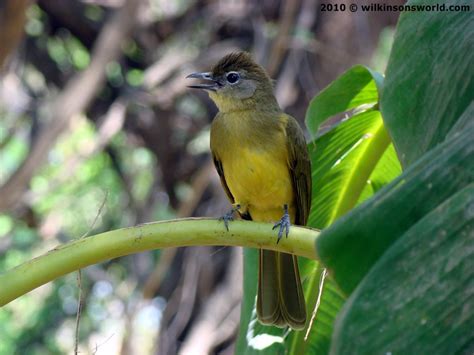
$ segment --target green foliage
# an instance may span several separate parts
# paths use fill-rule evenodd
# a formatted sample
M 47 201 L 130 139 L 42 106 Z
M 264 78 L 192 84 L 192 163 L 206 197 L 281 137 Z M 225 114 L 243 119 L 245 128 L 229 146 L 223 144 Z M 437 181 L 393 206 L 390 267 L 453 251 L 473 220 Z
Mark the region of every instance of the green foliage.
M 433 12 L 405 13 L 400 19 L 386 75 L 386 85 L 382 99 L 382 109 L 387 127 L 396 147 L 403 166 L 408 166 L 413 163 L 427 151 L 443 141 L 450 130 L 472 101 L 474 93 L 474 24 L 472 12 Z M 445 6 L 461 3 L 460 1 L 446 1 Z M 422 1 L 413 1 L 412 4 L 423 3 Z
M 467 144 L 468 138 L 474 134 L 474 125 L 469 129 L 465 131 L 454 139 L 444 143 L 435 148 L 414 164 L 392 183 L 383 189 L 372 199 L 324 231 L 318 242 L 318 254 L 331 271 L 338 284 L 346 294 L 350 294 L 374 264 L 393 242 L 399 238 L 423 217 L 461 189 L 471 184 L 474 174 L 472 170 L 473 158 L 473 144 Z
M 406 169 L 402 175 L 380 191 L 372 198 L 336 222 L 321 234 L 317 242 L 318 253 L 341 289 L 350 296 L 337 320 L 331 346 L 331 354 L 404 353 L 472 353 L 474 346 L 474 301 L 473 284 L 474 256 L 472 251 L 474 218 L 473 208 L 474 168 L 474 104 L 474 82 L 472 42 L 474 27 L 470 13 L 417 12 L 402 14 L 387 71 L 382 101 L 382 110 L 385 123 Z
M 336 354 L 356 353 L 360 354 L 375 353 L 414 353 L 418 354 L 435 353 L 441 354 L 460 353 L 470 354 L 474 349 L 474 341 L 472 332 L 474 328 L 473 305 L 474 291 L 474 253 L 472 249 L 474 242 L 474 220 L 472 211 L 474 204 L 474 184 L 471 183 L 436 207 L 403 234 L 400 238 L 380 259 L 365 277 L 349 300 L 339 318 L 333 350 Z
M 88 66 L 90 59 L 89 53 L 79 40 L 73 36 L 68 31 L 60 36 L 47 38 L 47 48 L 49 56 L 53 59 L 62 70 L 70 69 L 71 66 L 77 69 L 83 69 Z
M 18 166 L 22 159 L 27 155 L 28 149 L 27 145 L 24 140 L 17 137 L 11 137 L 5 146 L 0 152 L 0 161 L 1 165 L 0 174 L 0 181 L 5 180 L 10 172 L 14 171 Z M 0 136 L 3 130 L 6 134 L 7 130 L 2 128 L 0 122 Z M 7 140 L 7 138 L 1 137 L 1 140 Z
M 345 73 L 318 94 L 311 102 L 306 114 L 306 124 L 310 133 L 314 136 L 318 131 L 320 124 L 330 117 L 364 105 L 378 103 L 378 95 L 377 86 L 381 84 L 383 80 L 382 76 L 363 66 L 355 66 L 349 71 Z
M 29 35 L 35 37 L 41 35 L 44 29 L 44 25 L 43 23 L 44 19 L 44 15 L 37 5 L 33 3 L 28 9 L 26 13 L 27 21 L 25 27 L 25 32 Z

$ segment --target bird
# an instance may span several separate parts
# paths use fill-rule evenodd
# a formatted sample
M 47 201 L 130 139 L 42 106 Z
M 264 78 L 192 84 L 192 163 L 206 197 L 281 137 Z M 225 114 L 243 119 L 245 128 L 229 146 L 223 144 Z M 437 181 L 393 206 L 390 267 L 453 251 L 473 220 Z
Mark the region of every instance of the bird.
M 202 82 L 187 87 L 206 90 L 219 111 L 212 121 L 210 135 L 210 145 L 213 161 L 224 190 L 232 205 L 232 209 L 222 217 L 226 228 L 236 212 L 245 220 L 275 223 L 274 228 L 278 228 L 277 244 L 285 233 L 287 238 L 291 224 L 306 225 L 311 205 L 311 165 L 303 131 L 295 119 L 282 111 L 273 93 L 273 82 L 263 67 L 256 63 L 248 52 L 233 52 L 226 55 L 213 66 L 210 72 L 198 72 L 190 74 L 187 78 L 201 79 Z M 304 295 L 296 255 L 260 249 L 259 253 L 258 286 L 256 306 L 258 320 L 263 324 L 284 328 L 289 327 L 295 330 L 304 329 L 307 317 Z

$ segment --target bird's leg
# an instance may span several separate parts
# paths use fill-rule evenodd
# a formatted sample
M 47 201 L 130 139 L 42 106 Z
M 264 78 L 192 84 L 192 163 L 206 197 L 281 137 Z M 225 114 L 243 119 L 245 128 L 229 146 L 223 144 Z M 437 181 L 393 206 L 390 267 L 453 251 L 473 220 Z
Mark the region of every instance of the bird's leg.
M 228 224 L 229 222 L 234 220 L 234 216 L 233 218 L 234 213 L 240 210 L 241 206 L 241 205 L 237 203 L 238 204 L 233 204 L 233 206 L 231 210 L 223 215 L 223 216 L 218 219 L 222 221 L 223 219 L 226 230 L 229 231 Z
M 279 227 L 277 245 L 282 237 L 284 230 L 287 238 L 288 237 L 289 231 L 291 225 L 290 221 L 290 217 L 288 211 L 288 206 L 286 203 L 283 208 L 284 208 L 284 213 L 280 221 L 273 226 L 273 230 Z

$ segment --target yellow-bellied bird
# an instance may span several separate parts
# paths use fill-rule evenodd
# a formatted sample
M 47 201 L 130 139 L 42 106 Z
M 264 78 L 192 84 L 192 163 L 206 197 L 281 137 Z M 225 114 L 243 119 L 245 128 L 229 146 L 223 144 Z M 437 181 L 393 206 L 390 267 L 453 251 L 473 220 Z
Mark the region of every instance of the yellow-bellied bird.
M 304 135 L 296 120 L 281 110 L 274 96 L 272 82 L 262 67 L 254 62 L 248 52 L 230 53 L 222 59 L 213 67 L 211 72 L 191 74 L 187 77 L 203 79 L 204 83 L 189 86 L 206 90 L 219 109 L 211 128 L 211 152 L 224 189 L 233 206 L 232 210 L 223 217 L 226 227 L 231 219 L 233 212 L 237 211 L 243 219 L 266 222 L 277 222 L 274 227 L 279 227 L 278 242 L 284 233 L 288 236 L 290 223 L 305 225 L 309 214 L 311 201 L 311 169 Z M 306 321 L 306 309 L 296 256 L 289 254 L 265 250 L 260 250 L 260 258 L 257 303 L 257 315 L 261 323 L 283 327 L 288 325 L 295 330 L 304 328 Z

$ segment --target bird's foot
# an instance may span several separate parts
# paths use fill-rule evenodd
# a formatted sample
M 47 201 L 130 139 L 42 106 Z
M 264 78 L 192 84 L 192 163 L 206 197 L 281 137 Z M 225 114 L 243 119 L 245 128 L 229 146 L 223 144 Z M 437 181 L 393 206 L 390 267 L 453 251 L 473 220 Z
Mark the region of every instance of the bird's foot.
M 277 244 L 278 244 L 283 235 L 284 231 L 287 238 L 288 237 L 289 231 L 291 225 L 290 221 L 290 217 L 288 211 L 288 206 L 284 204 L 284 213 L 280 221 L 273 226 L 273 230 L 279 227 Z
M 241 208 L 240 204 L 235 204 L 230 211 L 226 213 L 221 217 L 219 218 L 220 222 L 222 220 L 224 223 L 226 230 L 229 231 L 229 227 L 228 226 L 229 222 L 234 220 L 234 216 L 233 216 L 235 212 L 239 211 L 240 207 Z

